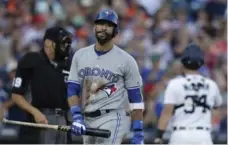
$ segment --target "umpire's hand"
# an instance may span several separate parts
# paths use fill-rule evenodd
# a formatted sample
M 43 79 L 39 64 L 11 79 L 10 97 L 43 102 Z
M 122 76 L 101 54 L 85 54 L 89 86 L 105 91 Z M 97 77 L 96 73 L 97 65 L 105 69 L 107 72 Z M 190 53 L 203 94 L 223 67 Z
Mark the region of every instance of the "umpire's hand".
M 35 110 L 33 114 L 32 114 L 36 123 L 39 123 L 48 124 L 48 121 L 45 115 L 38 110 L 36 110 L 36 112 Z

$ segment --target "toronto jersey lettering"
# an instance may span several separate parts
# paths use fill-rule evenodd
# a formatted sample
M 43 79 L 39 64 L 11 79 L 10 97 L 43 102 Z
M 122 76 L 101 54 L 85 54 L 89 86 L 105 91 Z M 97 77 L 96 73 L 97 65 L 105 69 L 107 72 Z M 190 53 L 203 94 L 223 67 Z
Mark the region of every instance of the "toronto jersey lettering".
M 119 78 L 119 75 L 117 74 L 115 74 L 109 70 L 102 69 L 98 67 L 93 68 L 87 67 L 85 68 L 83 68 L 79 70 L 78 75 L 79 77 L 84 78 L 87 76 L 92 76 L 96 77 L 98 76 L 102 78 L 104 78 L 111 82 L 118 82 Z

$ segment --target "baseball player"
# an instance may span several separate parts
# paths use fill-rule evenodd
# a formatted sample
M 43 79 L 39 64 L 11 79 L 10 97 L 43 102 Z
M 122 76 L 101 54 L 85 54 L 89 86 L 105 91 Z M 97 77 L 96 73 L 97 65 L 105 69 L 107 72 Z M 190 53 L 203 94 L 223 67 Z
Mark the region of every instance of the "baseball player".
M 144 143 L 143 121 L 143 115 L 144 105 L 141 92 L 142 81 L 141 78 L 136 61 L 127 53 L 117 46 L 113 44 L 113 39 L 118 33 L 118 16 L 113 10 L 107 9 L 98 13 L 94 23 L 94 30 L 97 42 L 90 46 L 80 49 L 74 54 L 71 66 L 68 82 L 68 102 L 71 107 L 72 119 L 73 117 L 72 130 L 75 135 L 83 135 L 85 132 L 87 127 L 102 129 L 106 129 L 111 131 L 111 136 L 108 138 L 99 138 L 84 136 L 83 140 L 85 144 L 120 144 L 125 135 L 129 130 L 131 125 L 124 108 L 124 101 L 127 96 L 132 110 L 131 114 L 132 120 L 132 129 L 134 133 L 131 143 L 136 144 L 140 144 Z M 82 103 L 79 102 L 83 99 Z
M 211 119 L 212 109 L 218 107 L 222 104 L 222 99 L 217 84 L 212 80 L 208 78 L 201 76 L 197 70 L 204 64 L 203 53 L 197 45 L 191 44 L 184 51 L 181 61 L 184 67 L 184 75 L 177 77 L 173 79 L 169 82 L 165 92 L 164 101 L 164 108 L 158 124 L 158 129 L 156 138 L 154 143 L 162 143 L 162 137 L 165 130 L 170 119 L 173 118 L 171 123 L 173 130 L 170 139 L 170 144 L 213 144 L 212 141 L 210 131 L 212 126 L 211 123 Z

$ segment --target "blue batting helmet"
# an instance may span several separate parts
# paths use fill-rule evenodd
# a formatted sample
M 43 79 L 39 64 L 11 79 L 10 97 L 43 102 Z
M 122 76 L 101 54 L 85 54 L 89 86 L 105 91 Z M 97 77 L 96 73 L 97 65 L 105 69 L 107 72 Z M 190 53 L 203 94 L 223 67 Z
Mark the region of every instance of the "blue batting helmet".
M 102 20 L 110 22 L 115 25 L 114 35 L 118 34 L 119 28 L 118 29 L 119 25 L 118 26 L 119 21 L 118 16 L 116 12 L 110 9 L 108 9 L 100 11 L 96 17 L 95 21 L 94 21 L 95 23 Z
M 204 63 L 204 55 L 202 51 L 199 46 L 198 46 L 194 44 L 191 44 L 187 46 L 184 51 L 182 56 L 181 61 L 185 68 L 186 67 L 188 69 L 195 70 L 199 69 Z

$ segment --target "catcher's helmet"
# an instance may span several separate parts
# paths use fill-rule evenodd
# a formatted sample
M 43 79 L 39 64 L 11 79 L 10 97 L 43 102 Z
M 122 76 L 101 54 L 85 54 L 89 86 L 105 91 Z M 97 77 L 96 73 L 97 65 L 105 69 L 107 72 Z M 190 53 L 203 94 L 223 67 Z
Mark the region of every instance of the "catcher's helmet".
M 181 61 L 185 68 L 186 67 L 188 69 L 195 70 L 199 69 L 204 63 L 204 55 L 202 51 L 199 46 L 198 46 L 194 44 L 191 44 L 187 46 L 184 51 L 182 56 Z
M 118 29 L 119 25 L 118 26 L 119 21 L 118 16 L 116 12 L 110 9 L 108 9 L 100 11 L 96 17 L 95 21 L 94 21 L 95 23 L 102 20 L 102 21 L 106 21 L 110 22 L 115 25 L 114 34 L 114 36 L 118 34 L 119 28 Z

